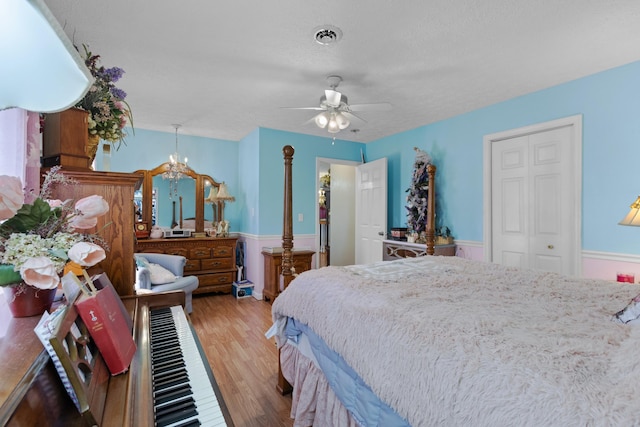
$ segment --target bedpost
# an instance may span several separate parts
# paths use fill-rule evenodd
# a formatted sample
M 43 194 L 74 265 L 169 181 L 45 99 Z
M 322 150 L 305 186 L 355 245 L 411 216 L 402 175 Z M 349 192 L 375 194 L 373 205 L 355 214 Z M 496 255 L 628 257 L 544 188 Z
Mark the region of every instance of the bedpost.
M 283 146 L 284 166 L 284 191 L 283 228 L 282 245 L 283 249 L 282 262 L 282 272 L 284 287 L 286 289 L 292 279 L 292 269 L 293 265 L 292 258 L 293 239 L 292 222 L 292 160 L 295 149 L 289 145 Z M 281 348 L 278 352 L 278 378 L 276 388 L 282 395 L 292 392 L 292 387 L 282 374 L 280 361 L 281 355 Z
M 289 145 L 283 147 L 284 163 L 284 199 L 283 222 L 283 226 L 282 245 L 283 249 L 282 264 L 282 272 L 284 284 L 284 289 L 288 286 L 292 279 L 292 270 L 293 265 L 292 258 L 293 239 L 292 222 L 292 161 L 294 152 L 294 148 Z
M 436 166 L 431 164 L 427 165 L 427 171 L 429 180 L 428 187 L 427 214 L 426 235 L 427 255 L 434 255 L 435 237 L 435 180 Z

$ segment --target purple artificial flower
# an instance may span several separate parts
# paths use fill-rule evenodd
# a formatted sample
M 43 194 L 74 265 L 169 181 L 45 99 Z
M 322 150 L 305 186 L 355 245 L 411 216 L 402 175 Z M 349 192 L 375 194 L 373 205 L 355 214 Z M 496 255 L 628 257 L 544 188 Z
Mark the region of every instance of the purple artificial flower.
M 125 99 L 127 95 L 126 92 L 121 89 L 115 87 L 111 87 L 110 90 L 111 94 L 116 98 L 122 100 L 124 100 Z
M 113 67 L 111 68 L 105 69 L 104 72 L 105 78 L 109 81 L 113 82 L 117 82 L 122 76 L 124 74 L 124 70 L 118 67 Z

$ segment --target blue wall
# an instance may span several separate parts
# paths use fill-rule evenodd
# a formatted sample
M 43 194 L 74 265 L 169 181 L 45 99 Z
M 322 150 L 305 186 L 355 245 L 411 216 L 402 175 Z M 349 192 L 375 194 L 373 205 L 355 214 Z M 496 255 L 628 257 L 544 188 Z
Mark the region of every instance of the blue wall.
M 259 224 L 259 233 L 265 235 L 280 235 L 282 231 L 283 205 L 284 189 L 283 182 L 284 178 L 283 155 L 282 148 L 286 145 L 291 145 L 295 150 L 292 171 L 293 202 L 292 207 L 294 220 L 293 225 L 294 234 L 315 234 L 315 227 L 317 196 L 316 157 L 327 157 L 337 159 L 355 161 L 360 160 L 360 151 L 364 144 L 337 140 L 333 145 L 330 138 L 312 136 L 261 128 L 259 156 L 260 167 L 259 192 L 260 197 L 259 206 L 260 213 Z M 298 221 L 299 213 L 303 214 L 303 222 Z
M 230 194 L 236 196 L 238 188 L 238 142 L 185 135 L 178 133 L 178 150 L 181 157 L 187 157 L 189 166 L 199 173 L 209 175 L 218 182 L 225 182 L 228 186 Z M 110 164 L 110 170 L 116 172 L 130 172 L 143 169 L 152 169 L 167 161 L 169 155 L 175 152 L 176 137 L 174 132 L 161 132 L 142 129 L 135 129 L 135 133 L 129 130 L 125 145 L 121 145 L 118 151 L 112 150 Z M 239 210 L 235 203 L 227 203 L 225 210 L 225 219 L 232 219 L 232 231 L 239 231 L 236 225 L 239 221 Z M 96 156 L 96 170 L 104 170 L 104 160 L 101 147 Z M 206 218 L 210 219 L 212 212 L 210 206 L 205 206 Z M 168 193 L 168 189 L 159 189 L 159 198 Z M 185 219 L 188 211 L 185 207 Z
M 640 61 L 631 64 L 507 101 L 436 123 L 381 139 L 367 145 L 367 158 L 372 160 L 388 156 L 390 165 L 389 215 L 393 226 L 407 224 L 404 216 L 405 190 L 410 183 L 414 157 L 412 147 L 417 146 L 430 153 L 438 167 L 438 201 L 442 211 L 441 221 L 450 227 L 456 239 L 482 241 L 483 187 L 483 137 L 488 134 L 579 114 L 583 114 L 583 193 L 582 230 L 583 250 L 640 254 L 640 229 L 616 225 L 628 211 L 628 207 L 640 191 L 640 181 L 635 170 L 640 154 Z
M 226 206 L 225 218 L 231 220 L 232 230 L 259 235 L 279 235 L 282 229 L 283 168 L 282 147 L 290 143 L 296 150 L 293 166 L 293 191 L 294 234 L 314 234 L 316 188 L 315 165 L 316 157 L 322 157 L 358 161 L 362 148 L 368 161 L 387 156 L 389 177 L 389 227 L 405 226 L 406 190 L 409 186 L 415 157 L 414 146 L 429 152 L 438 168 L 438 222 L 451 228 L 456 240 L 483 241 L 483 139 L 485 135 L 579 114 L 583 115 L 583 232 L 583 250 L 640 254 L 640 228 L 617 226 L 640 191 L 640 183 L 635 170 L 640 153 L 640 61 L 438 122 L 364 144 L 337 140 L 333 146 L 329 137 L 317 137 L 263 128 L 257 129 L 239 142 L 225 141 L 179 135 L 180 153 L 189 157 L 189 164 L 197 171 L 226 182 L 237 201 Z M 175 134 L 138 130 L 128 140 L 128 145 L 112 155 L 111 171 L 128 171 L 152 168 L 165 161 L 175 147 Z M 303 222 L 296 221 L 300 212 L 305 218 Z

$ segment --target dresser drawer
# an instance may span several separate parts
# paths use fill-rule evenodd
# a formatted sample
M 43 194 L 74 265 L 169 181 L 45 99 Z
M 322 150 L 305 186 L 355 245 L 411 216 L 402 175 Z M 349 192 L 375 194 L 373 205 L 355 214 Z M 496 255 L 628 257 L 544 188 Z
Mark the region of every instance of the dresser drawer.
M 184 269 L 184 272 L 197 272 L 201 270 L 201 260 L 187 259 L 186 262 Z
M 226 273 L 203 274 L 198 276 L 199 282 L 199 286 L 215 285 L 224 284 L 228 284 L 230 285 L 233 281 L 233 277 L 234 277 L 233 273 L 225 272 Z
M 188 259 L 189 257 L 189 251 L 186 249 L 178 247 L 169 247 L 164 250 L 164 253 L 172 255 L 177 255 L 182 256 Z
M 234 246 L 223 245 L 219 245 L 212 248 L 212 252 L 213 252 L 212 256 L 215 257 L 230 257 L 234 254 L 235 248 Z
M 210 258 L 211 256 L 211 249 L 208 247 L 202 246 L 204 247 L 200 247 L 192 248 L 189 251 L 189 258 L 194 259 L 203 259 Z
M 228 258 L 213 258 L 215 259 L 200 260 L 202 270 L 214 270 L 227 269 L 235 268 L 235 266 L 232 259 Z

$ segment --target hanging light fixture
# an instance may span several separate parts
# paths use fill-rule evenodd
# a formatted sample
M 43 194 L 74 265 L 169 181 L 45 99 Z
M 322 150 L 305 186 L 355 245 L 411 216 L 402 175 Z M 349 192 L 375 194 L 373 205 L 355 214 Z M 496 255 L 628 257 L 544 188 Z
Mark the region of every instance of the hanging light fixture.
M 186 177 L 190 169 L 187 164 L 188 160 L 186 156 L 182 162 L 178 150 L 178 129 L 182 126 L 179 124 L 174 124 L 176 138 L 175 143 L 175 152 L 169 156 L 168 168 L 162 175 L 163 179 L 167 179 L 170 181 L 169 186 L 169 195 L 171 199 L 178 191 L 178 181 L 181 179 Z
M 335 110 L 326 111 L 317 115 L 315 118 L 315 122 L 317 126 L 323 129 L 326 127 L 329 133 L 337 133 L 341 130 L 346 129 L 350 124 L 350 122 L 346 116 L 342 112 Z

